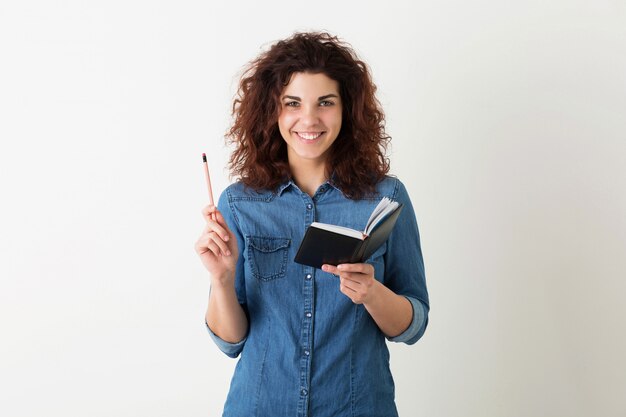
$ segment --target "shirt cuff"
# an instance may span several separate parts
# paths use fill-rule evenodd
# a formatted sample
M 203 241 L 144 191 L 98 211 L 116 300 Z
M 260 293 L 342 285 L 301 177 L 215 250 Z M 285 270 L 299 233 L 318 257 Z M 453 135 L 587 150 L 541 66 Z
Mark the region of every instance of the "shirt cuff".
M 242 340 L 240 342 L 234 343 L 227 342 L 222 339 L 213 332 L 208 325 L 205 319 L 205 325 L 211 337 L 217 346 L 223 353 L 232 358 L 236 358 L 240 354 L 247 339 L 247 336 Z
M 412 344 L 421 338 L 425 330 L 427 315 L 421 302 L 413 297 L 405 296 L 412 305 L 413 313 L 412 321 L 408 328 L 404 332 L 397 336 L 386 339 L 392 342 Z

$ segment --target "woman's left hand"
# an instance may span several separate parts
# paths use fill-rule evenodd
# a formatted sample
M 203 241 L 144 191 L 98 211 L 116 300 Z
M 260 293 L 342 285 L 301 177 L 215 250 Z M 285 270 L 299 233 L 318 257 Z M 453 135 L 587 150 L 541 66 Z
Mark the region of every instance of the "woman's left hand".
M 366 263 L 357 263 L 353 264 L 342 264 L 335 266 L 326 264 L 321 267 L 323 271 L 339 276 L 340 282 L 340 291 L 352 300 L 356 304 L 367 304 L 376 296 L 377 290 L 380 284 L 374 277 L 374 267 Z

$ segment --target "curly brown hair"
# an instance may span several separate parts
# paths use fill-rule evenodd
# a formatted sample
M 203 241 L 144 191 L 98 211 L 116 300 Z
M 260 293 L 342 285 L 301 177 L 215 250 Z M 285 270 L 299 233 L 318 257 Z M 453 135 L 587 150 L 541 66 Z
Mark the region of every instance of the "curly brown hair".
M 286 144 L 279 131 L 278 118 L 281 110 L 279 97 L 295 72 L 321 73 L 338 82 L 342 103 L 342 125 L 338 136 L 332 146 L 328 161 L 333 183 L 353 200 L 375 191 L 375 185 L 385 177 L 389 170 L 389 160 L 386 155 L 387 146 L 391 138 L 385 133 L 385 117 L 379 102 L 375 96 L 376 89 L 367 65 L 359 59 L 351 47 L 334 36 L 324 32 L 297 33 L 286 39 L 277 42 L 250 63 L 242 76 L 232 110 L 234 121 L 226 136 L 227 142 L 236 146 L 229 162 L 231 174 L 238 177 L 245 185 L 257 190 L 267 189 L 273 190 L 290 176 Z

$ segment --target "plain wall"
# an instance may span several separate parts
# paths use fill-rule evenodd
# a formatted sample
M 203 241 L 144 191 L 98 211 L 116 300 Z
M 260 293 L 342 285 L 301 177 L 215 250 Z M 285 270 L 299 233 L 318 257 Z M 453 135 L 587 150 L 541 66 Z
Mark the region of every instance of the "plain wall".
M 207 151 L 216 195 L 230 182 L 225 166 L 229 152 L 223 141 L 238 75 L 245 64 L 271 43 L 297 30 L 326 29 L 350 42 L 371 67 L 392 138 L 392 171 L 406 183 L 418 216 L 432 306 L 429 329 L 415 346 L 390 345 L 398 406 L 401 416 L 489 417 L 626 416 L 626 282 L 626 7 L 622 1 L 496 1 L 316 2 L 86 1 L 3 1 L 0 11 L 0 412 L 4 416 L 220 416 L 235 362 L 218 352 L 202 324 L 210 281 L 192 248 L 204 225 L 199 211 L 207 202 L 200 154 Z

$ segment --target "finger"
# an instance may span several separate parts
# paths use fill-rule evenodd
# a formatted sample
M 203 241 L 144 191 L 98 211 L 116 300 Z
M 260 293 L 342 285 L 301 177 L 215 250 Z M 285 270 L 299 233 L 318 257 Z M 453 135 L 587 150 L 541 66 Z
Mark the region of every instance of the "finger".
M 213 220 L 219 220 L 219 222 L 224 223 L 224 219 L 221 213 L 217 207 L 218 206 L 212 205 L 206 205 L 201 211 L 204 217 L 208 218 L 214 215 L 216 219 Z
M 212 205 L 207 205 L 202 211 L 203 216 L 208 225 L 211 224 L 215 226 L 210 229 L 220 234 L 224 240 L 229 241 L 232 233 L 230 231 L 220 211 L 216 207 Z
M 230 231 L 226 228 L 213 221 L 209 220 L 206 225 L 204 231 L 204 233 L 211 233 L 211 232 L 215 233 L 221 237 L 224 241 L 229 241 L 230 239 Z
M 353 292 L 356 292 L 357 290 L 358 283 L 357 283 L 346 278 L 342 276 L 340 278 L 340 285 Z
M 231 252 L 229 247 L 227 244 L 217 233 L 213 232 L 209 232 L 208 234 L 207 232 L 207 238 L 215 244 L 219 249 L 221 253 L 227 256 L 230 256 Z
M 219 246 L 213 241 L 211 240 L 209 240 L 206 245 L 210 252 L 211 251 L 213 255 L 217 257 L 222 256 L 222 253 Z
M 216 210 L 216 206 L 210 204 L 202 208 L 201 212 L 202 214 L 205 218 L 209 216 L 210 214 Z
M 202 214 L 206 221 L 213 220 L 211 221 L 215 221 L 217 220 L 219 211 L 215 205 L 207 205 L 201 210 Z
M 194 249 L 198 255 L 201 255 L 207 252 L 210 249 L 208 249 L 205 244 L 204 246 L 200 239 L 194 244 Z
M 217 233 L 213 231 L 207 226 L 204 231 L 201 237 L 201 241 L 205 243 L 212 242 L 219 248 L 219 252 L 229 257 L 231 253 L 230 248 L 227 243 L 225 243 L 222 239 Z
M 226 223 L 223 216 L 222 215 L 221 211 L 216 208 L 214 212 L 216 218 L 215 221 L 222 225 L 226 225 Z
M 350 285 L 345 282 L 340 280 L 340 287 L 339 285 L 340 292 L 347 296 L 351 301 L 355 303 L 360 304 L 359 299 L 360 297 L 358 292 L 352 288 L 351 289 Z
M 215 241 L 205 235 L 203 235 L 199 240 L 196 246 L 197 253 L 201 255 L 210 252 L 215 256 L 221 256 L 221 251 L 219 246 L 215 242 Z
M 367 278 L 367 276 L 359 273 L 351 273 L 343 272 L 338 276 L 348 284 L 349 283 L 351 288 L 355 289 L 356 290 L 359 286 L 363 284 Z
M 342 272 L 353 272 L 362 273 L 366 274 L 373 273 L 373 266 L 369 264 L 365 263 L 356 263 L 352 264 L 341 264 L 337 266 L 337 269 Z
M 204 233 L 197 241 L 194 246 L 194 248 L 198 255 L 202 255 L 206 253 L 211 251 L 209 247 L 209 240 L 205 237 Z
M 329 264 L 325 264 L 323 266 L 322 264 L 322 269 L 325 273 L 326 272 L 336 275 L 339 275 L 340 271 L 336 268 L 338 267 Z

